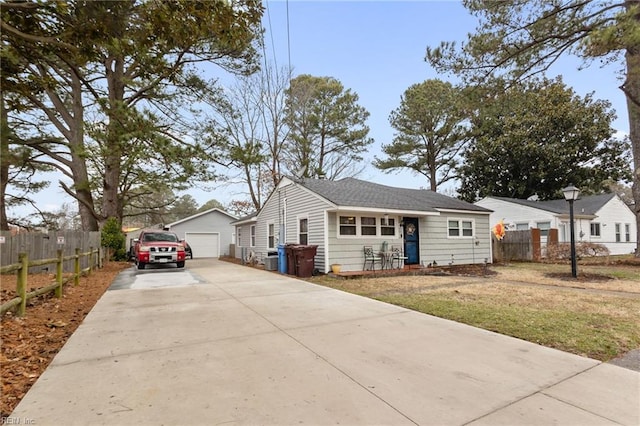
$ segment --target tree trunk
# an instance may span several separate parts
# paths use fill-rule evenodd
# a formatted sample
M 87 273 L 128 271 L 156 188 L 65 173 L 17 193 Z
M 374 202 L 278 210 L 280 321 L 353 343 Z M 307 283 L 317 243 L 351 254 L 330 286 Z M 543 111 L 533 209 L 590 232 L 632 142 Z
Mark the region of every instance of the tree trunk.
M 636 257 L 640 257 L 640 108 L 639 104 L 640 100 L 640 50 L 636 49 L 629 49 L 626 54 L 627 75 L 627 79 L 624 86 L 626 96 L 630 129 L 629 134 L 632 146 L 633 166 L 633 179 L 632 192 L 635 204 L 633 208 L 636 218 L 637 231 L 635 236 L 637 244 L 636 249 Z
M 106 61 L 106 72 L 109 96 L 108 114 L 109 118 L 104 150 L 103 202 L 102 221 L 114 216 L 121 224 L 123 209 L 119 193 L 119 188 L 121 168 L 121 161 L 123 153 L 123 137 L 126 132 L 127 121 L 126 116 L 126 107 L 124 103 L 125 88 L 124 83 L 124 61 L 120 56 Z
M 1 125 L 0 136 L 0 230 L 5 231 L 9 231 L 8 219 L 7 219 L 5 202 L 6 190 L 8 184 L 9 168 L 9 143 L 8 120 L 7 113 L 4 104 L 4 99 L 1 91 L 0 94 L 0 121 Z
M 79 212 L 83 231 L 98 231 L 99 227 L 96 215 L 94 202 L 91 191 L 85 157 L 84 132 L 84 107 L 82 103 L 82 83 L 75 73 L 71 72 L 72 77 L 71 81 L 73 97 L 73 123 L 70 123 L 70 138 L 69 142 L 71 158 L 71 170 L 73 178 L 76 199 L 78 203 Z

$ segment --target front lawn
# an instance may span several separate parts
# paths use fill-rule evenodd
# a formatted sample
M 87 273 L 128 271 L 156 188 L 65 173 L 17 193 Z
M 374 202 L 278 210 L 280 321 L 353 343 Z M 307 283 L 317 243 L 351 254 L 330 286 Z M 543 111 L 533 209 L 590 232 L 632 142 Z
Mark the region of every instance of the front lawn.
M 506 266 L 492 266 L 497 275 L 472 277 L 466 276 L 411 276 L 368 278 L 344 280 L 323 276 L 310 278 L 312 282 L 394 304 L 428 314 L 456 321 L 602 361 L 610 360 L 640 346 L 640 271 L 626 266 L 606 265 L 591 265 L 580 269 L 581 276 L 577 281 L 560 275 L 568 266 L 530 263 L 513 263 Z

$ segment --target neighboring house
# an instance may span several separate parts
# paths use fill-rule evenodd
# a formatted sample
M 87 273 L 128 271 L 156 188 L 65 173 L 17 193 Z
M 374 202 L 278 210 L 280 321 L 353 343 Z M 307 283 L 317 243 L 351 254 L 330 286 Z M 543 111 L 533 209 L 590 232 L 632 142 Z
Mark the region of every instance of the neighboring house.
M 256 234 L 257 212 L 240 218 L 232 223 L 235 228 L 235 250 L 234 257 L 240 259 L 246 258 L 256 247 Z
M 123 233 L 124 231 L 126 239 L 125 244 L 127 253 L 132 253 L 133 244 L 133 240 L 138 238 L 139 234 L 143 231 L 152 230 L 162 230 L 162 224 L 157 224 L 148 227 L 142 228 L 131 227 L 129 228 L 123 228 Z
M 167 225 L 163 228 L 176 233 L 180 239 L 186 240 L 192 248 L 194 258 L 217 258 L 225 255 L 229 255 L 229 246 L 234 243 L 234 226 L 230 223 L 237 219 L 235 216 L 217 208 L 215 208 L 193 215 Z
M 574 234 L 577 242 L 584 241 L 603 244 L 608 248 L 611 254 L 624 254 L 633 253 L 636 249 L 636 223 L 634 213 L 616 194 L 602 194 L 591 196 L 583 196 L 574 203 Z M 491 217 L 491 225 L 503 220 L 507 230 L 523 230 L 533 228 L 540 228 L 542 237 L 546 237 L 549 229 L 554 228 L 558 229 L 558 238 L 560 242 L 570 242 L 569 213 L 569 203 L 565 200 L 534 201 L 501 197 L 487 197 L 474 204 L 493 210 Z
M 328 180 L 283 178 L 255 217 L 236 224 L 239 245 L 248 245 L 260 259 L 268 254 L 277 252 L 278 245 L 291 243 L 318 246 L 314 267 L 328 273 L 331 264 L 340 264 L 342 271 L 363 270 L 364 246 L 371 246 L 378 252 L 385 245 L 389 250 L 394 246 L 401 248 L 407 258 L 405 264 L 426 266 L 435 261 L 438 265 L 483 263 L 491 260 L 489 210 L 432 191 L 391 187 L 351 178 L 334 181 Z

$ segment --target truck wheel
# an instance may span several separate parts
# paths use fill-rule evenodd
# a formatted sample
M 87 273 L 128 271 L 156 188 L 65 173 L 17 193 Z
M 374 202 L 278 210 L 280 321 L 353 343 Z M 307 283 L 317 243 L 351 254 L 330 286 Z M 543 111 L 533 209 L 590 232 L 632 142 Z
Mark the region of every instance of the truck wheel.
M 145 269 L 146 264 L 142 262 L 138 262 L 137 264 L 137 268 L 141 270 L 144 269 Z
M 177 268 L 184 268 L 185 264 L 185 261 L 180 261 L 182 262 L 177 262 Z

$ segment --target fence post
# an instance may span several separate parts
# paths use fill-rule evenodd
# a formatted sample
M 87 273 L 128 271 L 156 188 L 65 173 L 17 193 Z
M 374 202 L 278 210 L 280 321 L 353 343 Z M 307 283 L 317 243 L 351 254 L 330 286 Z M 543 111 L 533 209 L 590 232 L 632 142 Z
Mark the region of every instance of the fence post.
M 541 232 L 539 228 L 533 228 L 529 231 L 531 231 L 531 239 L 533 258 L 533 262 L 541 262 Z
M 90 247 L 88 261 L 88 275 L 90 275 L 94 267 L 94 251 L 93 247 Z
M 26 292 L 28 273 L 28 254 L 23 252 L 18 254 L 18 257 L 22 267 L 18 270 L 17 283 L 17 296 L 21 298 L 21 302 L 18 306 L 17 315 L 20 316 L 24 316 L 26 311 Z
M 78 286 L 80 279 L 80 248 L 76 247 L 75 251 L 74 270 L 75 275 L 74 278 L 74 286 Z
M 104 264 L 104 251 L 102 246 L 101 245 L 98 249 L 98 268 L 101 269 L 103 268 Z
M 58 285 L 55 290 L 56 297 L 60 298 L 62 297 L 63 277 L 63 250 L 58 248 L 57 255 L 58 259 L 56 263 L 56 278 Z

